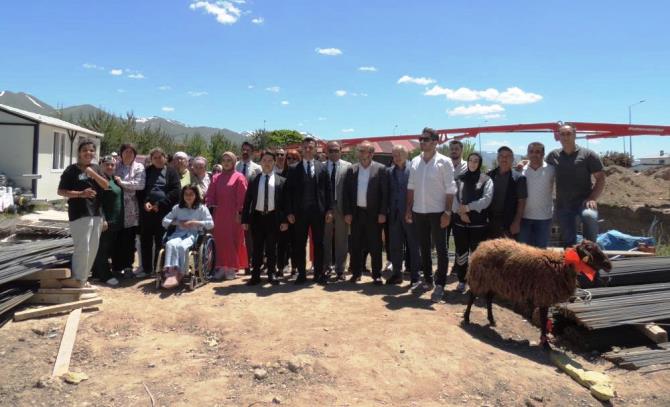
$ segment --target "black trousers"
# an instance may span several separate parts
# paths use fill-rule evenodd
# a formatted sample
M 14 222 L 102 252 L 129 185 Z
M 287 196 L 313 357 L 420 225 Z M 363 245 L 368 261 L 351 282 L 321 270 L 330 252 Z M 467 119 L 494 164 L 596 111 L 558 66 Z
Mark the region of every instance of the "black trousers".
M 277 266 L 278 270 L 282 271 L 284 267 L 288 265 L 291 254 L 290 255 L 291 248 L 292 232 L 291 234 L 292 225 L 290 225 L 289 230 L 281 232 L 280 230 L 277 238 L 278 242 L 277 247 Z
M 316 207 L 311 208 L 304 208 L 302 214 L 295 214 L 296 220 L 294 226 L 294 237 L 292 250 L 294 263 L 298 270 L 299 276 L 306 276 L 306 245 L 308 234 L 308 229 L 311 229 L 311 233 L 314 249 L 314 278 L 317 279 L 323 274 L 323 242 L 325 219 L 325 214 Z
M 261 268 L 265 257 L 268 278 L 272 279 L 276 271 L 277 253 L 277 239 L 279 232 L 279 221 L 275 212 L 264 214 L 255 210 L 250 219 L 250 230 L 254 246 L 253 251 L 252 268 L 252 278 L 260 278 Z
M 488 227 L 467 227 L 456 224 L 453 228 L 456 255 L 454 264 L 451 272 L 456 272 L 459 282 L 465 282 L 468 265 L 469 255 L 474 252 L 480 243 L 487 238 L 488 231 Z
M 138 227 L 130 227 L 128 228 L 124 228 L 118 231 L 117 235 L 117 239 L 115 243 L 115 249 L 112 253 L 112 263 L 118 266 L 115 270 L 123 270 L 132 267 L 135 255 L 135 243 Z
M 153 274 L 155 265 L 157 261 L 160 250 L 162 244 L 162 240 L 165 230 L 162 226 L 161 221 L 165 214 L 159 213 L 143 213 L 140 220 L 140 240 L 142 259 L 142 267 L 144 272 L 148 274 Z
M 116 276 L 113 272 L 123 270 L 115 260 L 119 242 L 118 236 L 120 231 L 108 230 L 101 233 L 98 250 L 92 269 L 92 273 L 93 277 L 105 281 Z M 111 270 L 109 261 L 110 257 L 112 260 L 112 265 Z
M 413 212 L 413 221 L 419 243 L 422 267 L 424 278 L 426 282 L 432 282 L 433 278 L 432 259 L 431 254 L 433 245 L 435 246 L 437 254 L 437 271 L 436 275 L 439 277 L 444 275 L 445 280 L 448 267 L 448 254 L 445 229 L 440 226 L 440 219 L 443 212 L 422 214 Z
M 351 241 L 352 245 L 351 252 L 352 274 L 356 276 L 360 276 L 365 268 L 365 253 L 369 253 L 371 258 L 372 274 L 373 279 L 381 277 L 382 259 L 382 226 L 378 222 L 378 214 L 369 212 L 366 208 L 357 207 L 354 212 L 351 227 Z

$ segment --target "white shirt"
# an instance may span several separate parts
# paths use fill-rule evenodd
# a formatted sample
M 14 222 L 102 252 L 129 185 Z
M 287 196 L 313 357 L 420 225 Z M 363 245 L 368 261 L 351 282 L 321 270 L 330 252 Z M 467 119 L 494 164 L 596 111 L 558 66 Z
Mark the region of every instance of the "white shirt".
M 274 171 L 269 174 L 262 173 L 260 176 L 258 188 L 257 200 L 255 209 L 262 212 L 264 210 L 265 188 L 266 177 L 269 175 L 268 194 L 268 212 L 272 211 L 274 210 L 275 184 L 275 175 Z
M 446 206 L 446 194 L 455 194 L 457 190 L 454 180 L 454 171 L 452 162 L 449 158 L 435 151 L 435 155 L 427 163 L 423 158 L 423 153 L 411 160 L 408 184 L 408 189 L 414 191 L 414 198 L 412 210 L 417 213 L 425 214 L 428 213 L 441 213 L 448 209 Z
M 367 208 L 367 190 L 369 181 L 371 164 L 366 168 L 359 164 L 358 174 L 357 191 L 357 207 Z
M 544 220 L 551 219 L 553 215 L 553 192 L 555 176 L 555 167 L 543 161 L 542 166 L 535 170 L 530 167 L 530 163 L 525 166 L 521 172 L 526 177 L 528 197 L 527 196 L 523 219 Z
M 315 172 L 314 168 L 315 160 L 313 159 L 308 161 L 308 160 L 303 159 L 303 166 L 306 174 L 307 174 L 308 164 L 309 161 L 311 175 L 310 173 L 309 175 L 312 177 L 314 176 Z
M 461 175 L 467 172 L 467 162 L 461 159 L 459 164 L 457 165 L 454 164 L 454 163 L 452 159 L 452 165 L 454 165 L 454 179 L 456 179 Z

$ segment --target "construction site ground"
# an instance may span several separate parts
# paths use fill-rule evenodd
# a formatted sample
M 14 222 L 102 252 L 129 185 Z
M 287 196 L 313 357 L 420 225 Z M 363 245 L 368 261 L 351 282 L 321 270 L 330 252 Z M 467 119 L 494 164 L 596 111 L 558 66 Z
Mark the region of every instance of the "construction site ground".
M 83 313 L 69 370 L 84 372 L 90 378 L 76 385 L 49 378 L 58 350 L 66 315 L 5 324 L 0 330 L 0 406 L 151 406 L 151 395 L 157 406 L 254 406 L 279 404 L 301 406 L 428 406 L 447 405 L 478 406 L 596 406 L 601 404 L 582 387 L 550 363 L 548 355 L 537 346 L 539 331 L 521 316 L 495 304 L 498 327 L 489 328 L 482 304 L 474 308 L 470 327 L 460 326 L 466 296 L 454 292 L 455 282 L 449 283 L 446 304 L 431 304 L 428 293 L 412 294 L 406 286 L 374 286 L 368 276 L 358 286 L 345 281 L 324 287 L 313 285 L 298 287 L 290 283 L 278 286 L 246 287 L 245 278 L 206 285 L 193 292 L 164 292 L 155 290 L 153 280 L 127 281 L 119 288 L 100 288 L 104 302 L 98 311 Z M 612 378 L 617 394 L 614 405 L 637 406 L 670 406 L 670 374 L 669 370 L 624 371 L 593 355 L 582 355 L 576 359 L 586 367 L 605 372 Z

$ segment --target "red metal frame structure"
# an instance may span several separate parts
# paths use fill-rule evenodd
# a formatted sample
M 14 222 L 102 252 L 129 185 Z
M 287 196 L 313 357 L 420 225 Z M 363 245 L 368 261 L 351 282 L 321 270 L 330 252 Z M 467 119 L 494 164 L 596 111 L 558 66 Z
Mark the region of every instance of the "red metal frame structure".
M 585 139 L 614 138 L 625 136 L 670 136 L 670 126 L 601 123 L 579 122 L 568 122 L 576 129 L 578 138 Z M 556 140 L 558 140 L 558 130 L 564 122 L 541 123 L 475 127 L 467 128 L 445 129 L 436 130 L 440 136 L 440 144 L 453 139 L 475 138 L 481 133 L 553 133 Z M 349 147 L 364 141 L 372 142 L 417 139 L 420 135 L 412 135 L 382 136 L 340 140 L 343 147 Z

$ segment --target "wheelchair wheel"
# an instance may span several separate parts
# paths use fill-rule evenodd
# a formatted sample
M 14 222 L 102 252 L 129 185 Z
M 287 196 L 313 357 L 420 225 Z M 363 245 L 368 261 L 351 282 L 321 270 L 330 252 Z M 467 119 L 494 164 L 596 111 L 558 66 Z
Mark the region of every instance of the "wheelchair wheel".
M 161 286 L 163 278 L 163 270 L 165 262 L 165 250 L 161 249 L 159 252 L 158 258 L 154 271 L 156 277 L 155 278 L 155 284 L 157 289 L 161 288 Z
M 215 249 L 213 236 L 207 235 L 198 250 L 198 271 L 200 276 L 204 281 L 208 281 L 212 278 L 214 270 L 215 262 Z

